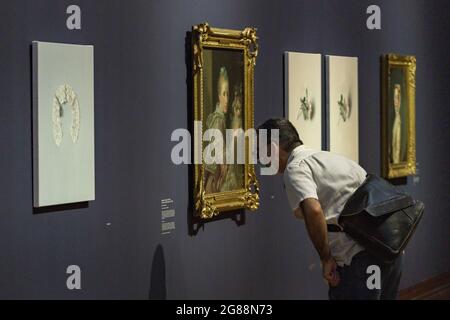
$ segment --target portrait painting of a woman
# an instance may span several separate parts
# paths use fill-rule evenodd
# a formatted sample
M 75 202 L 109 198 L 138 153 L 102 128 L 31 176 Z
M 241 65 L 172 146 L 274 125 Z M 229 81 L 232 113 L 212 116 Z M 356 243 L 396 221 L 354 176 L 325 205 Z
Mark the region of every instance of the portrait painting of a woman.
M 392 68 L 391 73 L 391 82 L 389 92 L 388 111 L 389 129 L 389 162 L 393 165 L 398 165 L 405 162 L 407 158 L 408 126 L 409 115 L 407 106 L 408 100 L 406 93 L 406 82 L 404 68 Z
M 384 55 L 382 61 L 383 65 L 382 72 L 382 113 L 381 117 L 382 121 L 382 173 L 383 177 L 390 179 L 408 176 L 416 174 L 415 123 L 415 84 L 416 58 L 413 56 L 405 56 L 394 54 Z
M 204 186 L 207 194 L 244 189 L 244 164 L 237 164 L 237 135 L 243 130 L 244 109 L 243 74 L 242 70 L 243 60 L 242 53 L 231 50 L 205 50 L 204 56 L 205 58 L 205 80 L 204 84 L 206 93 L 204 99 L 204 104 L 211 106 L 204 114 L 204 130 L 215 129 L 221 133 L 223 138 L 223 148 L 214 149 L 216 158 L 223 160 L 223 163 L 209 163 L 204 165 L 205 171 Z M 232 163 L 227 163 L 227 154 L 234 155 Z M 231 132 L 230 137 L 234 143 L 227 142 L 227 131 Z
M 255 172 L 256 154 L 254 114 L 254 72 L 259 46 L 255 28 L 250 27 L 240 30 L 213 28 L 207 22 L 192 27 L 191 47 L 192 63 L 188 65 L 188 71 L 192 72 L 192 91 L 194 130 L 194 156 L 195 164 L 193 168 L 193 206 L 195 219 L 211 219 L 225 212 L 231 213 L 243 209 L 253 211 L 259 207 L 259 184 Z
M 394 110 L 395 114 L 392 129 L 392 163 L 400 163 L 401 139 L 401 117 L 400 113 L 401 103 L 401 87 L 398 83 L 394 87 Z

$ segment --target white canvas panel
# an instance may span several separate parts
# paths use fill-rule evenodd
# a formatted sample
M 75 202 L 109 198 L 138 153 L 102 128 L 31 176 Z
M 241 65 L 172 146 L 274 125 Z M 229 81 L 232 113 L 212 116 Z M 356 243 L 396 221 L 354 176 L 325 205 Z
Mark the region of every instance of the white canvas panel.
M 285 52 L 285 113 L 288 119 L 296 128 L 304 144 L 318 150 L 322 150 L 322 80 L 321 55 L 295 52 Z
M 359 144 L 358 95 L 358 58 L 354 57 L 330 56 L 326 56 L 327 92 L 327 116 L 329 144 L 329 151 L 343 155 L 357 162 L 359 161 Z
M 94 121 L 94 57 L 93 46 L 75 45 L 39 42 L 33 42 L 33 143 L 34 207 L 39 207 L 95 200 Z

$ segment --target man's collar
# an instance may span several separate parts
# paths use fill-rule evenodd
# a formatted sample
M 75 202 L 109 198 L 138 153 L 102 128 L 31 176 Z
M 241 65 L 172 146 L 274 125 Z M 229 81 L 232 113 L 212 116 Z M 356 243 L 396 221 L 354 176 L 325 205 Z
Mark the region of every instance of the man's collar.
M 300 145 L 300 146 L 295 147 L 291 152 L 288 158 L 288 159 L 287 163 L 289 164 L 294 158 L 297 154 L 307 149 L 309 149 L 308 147 L 304 145 Z

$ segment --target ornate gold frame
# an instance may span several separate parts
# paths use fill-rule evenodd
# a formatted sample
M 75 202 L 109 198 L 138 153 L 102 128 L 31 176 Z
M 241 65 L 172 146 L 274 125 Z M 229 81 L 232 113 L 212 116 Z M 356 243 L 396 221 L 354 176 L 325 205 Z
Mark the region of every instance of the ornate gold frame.
M 192 29 L 193 84 L 194 114 L 194 121 L 202 121 L 204 108 L 203 103 L 203 48 L 209 48 L 243 50 L 244 54 L 244 73 L 245 129 L 254 128 L 254 69 L 258 52 L 258 40 L 255 28 L 247 28 L 242 31 L 213 28 L 206 23 L 195 25 Z M 245 167 L 245 188 L 240 190 L 206 194 L 204 188 L 204 173 L 203 156 L 200 164 L 194 164 L 194 203 L 196 215 L 203 219 L 210 219 L 225 211 L 240 209 L 256 210 L 259 206 L 259 185 L 255 174 L 254 165 L 249 162 L 249 142 L 247 141 L 245 147 L 246 160 Z M 200 132 L 195 132 L 194 137 L 203 137 L 203 127 Z M 202 156 L 203 154 L 203 144 L 200 148 Z M 198 146 L 194 143 L 194 149 L 198 150 Z
M 382 124 L 381 132 L 382 138 L 382 173 L 383 177 L 390 179 L 416 174 L 416 166 L 415 111 L 416 72 L 416 58 L 413 56 L 405 56 L 394 54 L 388 54 L 382 57 L 382 118 L 381 116 Z M 389 156 L 389 134 L 388 130 L 390 130 L 388 121 L 389 95 L 389 90 L 391 83 L 391 67 L 400 67 L 405 68 L 407 79 L 407 89 L 409 120 L 408 125 L 407 158 L 406 162 L 395 164 L 390 163 Z

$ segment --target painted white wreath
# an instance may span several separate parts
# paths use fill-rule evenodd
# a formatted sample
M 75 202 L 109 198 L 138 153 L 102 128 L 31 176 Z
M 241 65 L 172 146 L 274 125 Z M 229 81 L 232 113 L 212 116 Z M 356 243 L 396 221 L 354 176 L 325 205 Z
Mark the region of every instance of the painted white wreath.
M 59 147 L 62 141 L 63 135 L 62 121 L 61 118 L 63 115 L 63 106 L 67 104 L 71 107 L 72 113 L 72 122 L 70 132 L 72 139 L 73 143 L 77 143 L 78 139 L 80 127 L 80 116 L 79 103 L 76 94 L 70 85 L 65 84 L 60 86 L 59 86 L 55 93 L 53 100 L 52 114 L 53 128 L 53 137 L 56 145 Z

